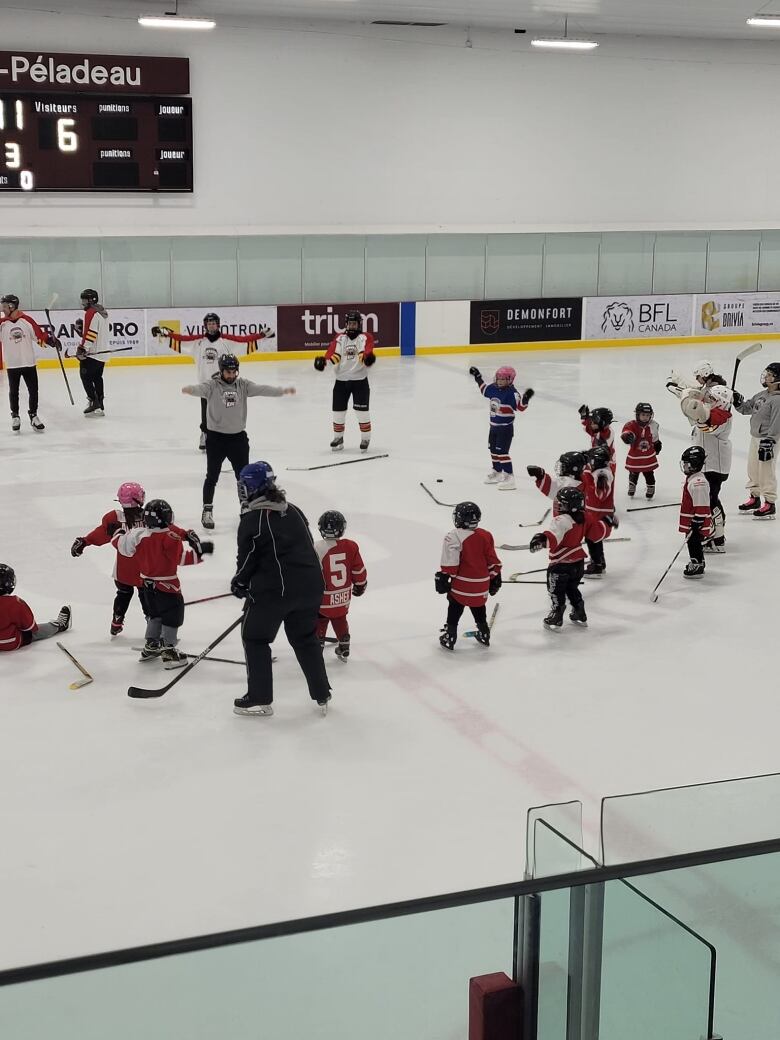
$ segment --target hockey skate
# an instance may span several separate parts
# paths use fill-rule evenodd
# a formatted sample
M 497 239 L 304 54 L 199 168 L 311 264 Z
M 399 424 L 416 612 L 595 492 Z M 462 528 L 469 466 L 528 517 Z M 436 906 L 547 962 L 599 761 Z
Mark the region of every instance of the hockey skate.
M 54 622 L 57 627 L 59 632 L 65 632 L 71 627 L 72 621 L 72 614 L 71 607 L 65 604 L 60 610 L 58 615 Z
M 213 505 L 204 505 L 202 512 L 201 523 L 204 528 L 209 530 L 213 530 L 215 526 L 213 516 Z
M 87 407 L 84 409 L 83 414 L 87 416 L 92 416 L 98 408 L 98 404 L 95 400 L 90 400 Z
M 335 647 L 335 654 L 339 660 L 346 662 L 349 657 L 350 651 L 350 635 L 341 637 Z
M 477 642 L 486 647 L 490 647 L 490 640 L 491 632 L 488 625 L 478 626 L 474 636 Z
M 704 543 L 703 548 L 704 553 L 711 554 L 723 554 L 726 552 L 725 543 L 725 539 L 721 540 L 712 540 L 706 543 Z
M 498 485 L 498 490 L 516 490 L 516 482 L 513 474 L 509 473 L 504 473 Z
M 206 451 L 206 436 L 205 432 L 201 432 L 198 447 L 200 451 Z
M 563 619 L 563 608 L 558 609 L 553 609 L 543 620 L 543 625 L 546 630 L 557 633 L 561 632 Z
M 187 658 L 185 654 L 177 650 L 174 646 L 167 645 L 162 648 L 161 654 L 161 658 L 164 668 L 169 670 L 181 667 L 187 664 Z
M 359 445 L 360 451 L 367 451 L 369 447 L 370 443 L 370 439 L 366 438 L 362 438 Z
M 487 475 L 484 481 L 484 484 L 498 484 L 501 480 L 502 475 L 500 471 L 495 470 L 491 470 Z
M 584 574 L 585 578 L 598 579 L 602 578 L 606 570 L 606 564 L 599 564 L 591 561 L 585 566 Z
M 330 443 L 330 447 L 334 452 L 342 450 L 344 445 L 344 439 L 341 434 L 337 434 Z
M 752 514 L 754 518 L 763 520 L 768 519 L 775 519 L 776 511 L 776 507 L 774 502 L 769 502 L 767 501 Z
M 633 481 L 629 481 L 628 489 L 627 493 L 628 497 L 632 498 L 635 496 L 637 484 Z
M 692 560 L 684 567 L 683 576 L 686 578 L 699 578 L 703 577 L 705 570 L 705 565 L 703 561 L 698 561 Z
M 234 714 L 242 716 L 254 716 L 258 717 L 271 716 L 274 714 L 272 704 L 262 704 L 251 701 L 248 693 L 242 697 L 234 700 Z
M 753 512 L 761 506 L 761 501 L 760 497 L 752 495 L 743 503 L 739 505 L 738 510 L 743 513 Z
M 147 639 L 140 653 L 139 661 L 146 662 L 156 660 L 160 657 L 163 648 L 159 640 L 153 640 Z
M 29 416 L 31 424 L 33 428 L 36 432 L 41 432 L 45 430 L 45 426 L 39 418 L 36 413 L 30 413 Z
M 457 633 L 445 626 L 440 631 L 439 642 L 442 648 L 451 651 L 453 650 L 457 639 Z
M 647 485 L 645 495 L 646 499 L 652 499 L 655 494 L 655 485 Z
M 104 417 L 105 413 L 103 404 L 102 400 L 96 403 L 96 405 L 93 414 L 96 417 Z
M 331 700 L 331 696 L 329 693 L 326 699 L 317 701 L 317 705 L 320 710 L 321 716 L 326 717 L 328 713 L 328 704 Z
M 582 627 L 587 627 L 587 616 L 585 611 L 584 604 L 573 607 L 569 614 L 569 620 Z
M 12 418 L 12 432 L 20 432 L 21 422 L 19 416 L 15 415 Z
M 114 614 L 110 626 L 110 634 L 112 637 L 118 635 L 123 631 L 124 623 L 124 618 L 118 614 Z

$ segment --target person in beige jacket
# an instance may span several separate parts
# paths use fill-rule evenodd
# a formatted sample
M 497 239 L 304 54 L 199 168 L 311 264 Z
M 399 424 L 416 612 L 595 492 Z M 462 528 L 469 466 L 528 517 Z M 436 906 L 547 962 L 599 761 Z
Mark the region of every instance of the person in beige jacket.
M 769 364 L 762 373 L 761 382 L 765 389 L 748 399 L 734 391 L 734 407 L 742 414 L 750 415 L 750 428 L 751 440 L 748 457 L 748 479 L 749 499 L 738 507 L 742 513 L 751 512 L 757 519 L 774 519 L 776 514 L 777 485 L 776 470 L 776 449 L 780 434 L 780 362 Z

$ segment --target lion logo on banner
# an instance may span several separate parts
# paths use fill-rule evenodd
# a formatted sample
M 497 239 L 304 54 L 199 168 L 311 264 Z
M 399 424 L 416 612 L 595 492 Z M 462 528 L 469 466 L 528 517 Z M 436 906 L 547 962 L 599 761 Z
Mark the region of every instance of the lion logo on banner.
M 609 329 L 618 333 L 633 332 L 635 327 L 632 308 L 624 302 L 616 301 L 607 306 L 605 309 L 601 326 L 601 330 L 605 332 Z

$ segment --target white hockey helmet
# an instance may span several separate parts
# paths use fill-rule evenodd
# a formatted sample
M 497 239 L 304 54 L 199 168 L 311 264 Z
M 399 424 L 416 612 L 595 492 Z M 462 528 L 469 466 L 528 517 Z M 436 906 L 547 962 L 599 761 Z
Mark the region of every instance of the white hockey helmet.
M 713 375 L 714 371 L 712 364 L 706 360 L 702 360 L 695 365 L 693 369 L 693 374 L 695 378 L 701 382 L 703 382 L 711 376 Z
M 715 384 L 707 389 L 707 396 L 710 401 L 717 406 L 725 410 L 730 409 L 733 403 L 733 394 L 729 387 Z

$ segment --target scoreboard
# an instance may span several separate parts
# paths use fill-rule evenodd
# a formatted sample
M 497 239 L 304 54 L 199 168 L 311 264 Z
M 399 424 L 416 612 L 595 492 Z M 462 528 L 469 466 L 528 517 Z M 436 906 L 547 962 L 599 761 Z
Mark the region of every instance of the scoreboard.
M 193 192 L 192 131 L 192 103 L 189 97 L 164 96 L 144 97 L 128 94 L 42 94 L 37 93 L 0 93 L 0 192 L 72 191 L 89 192 L 149 192 L 170 193 Z

